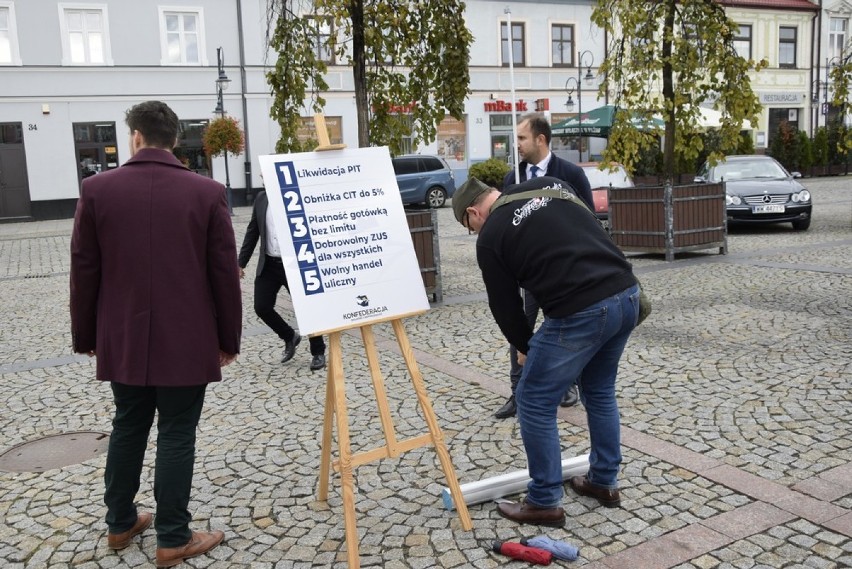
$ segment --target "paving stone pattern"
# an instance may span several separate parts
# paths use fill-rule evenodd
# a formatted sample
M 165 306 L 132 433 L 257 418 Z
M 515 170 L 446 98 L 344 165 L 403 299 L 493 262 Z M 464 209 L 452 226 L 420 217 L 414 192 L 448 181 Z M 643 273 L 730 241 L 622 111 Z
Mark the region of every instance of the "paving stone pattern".
M 512 540 L 544 534 L 580 547 L 580 560 L 553 565 L 608 569 L 823 568 L 852 567 L 852 182 L 844 177 L 805 180 L 815 199 L 815 220 L 804 234 L 785 226 L 731 230 L 728 256 L 709 251 L 679 255 L 671 264 L 658 255 L 629 255 L 655 306 L 652 316 L 633 334 L 622 363 L 618 389 L 623 425 L 622 509 L 608 509 L 567 489 L 563 501 L 569 519 L 564 529 L 519 526 L 496 515 L 493 503 L 469 507 L 474 529 L 468 533 L 442 504 L 443 475 L 434 452 L 426 447 L 355 469 L 357 523 L 362 567 L 401 569 L 526 567 L 485 549 L 493 539 Z M 346 547 L 338 476 L 333 474 L 328 503 L 316 501 L 326 373 L 308 371 L 310 355 L 305 341 L 290 364 L 279 364 L 283 343 L 260 322 L 251 309 L 253 261 L 243 283 L 245 310 L 243 351 L 222 382 L 210 387 L 200 427 L 192 507 L 195 529 L 224 529 L 227 541 L 209 554 L 186 562 L 188 568 L 346 568 Z M 69 220 L 0 225 L 0 451 L 40 437 L 78 430 L 109 432 L 112 404 L 108 386 L 94 381 L 94 361 L 71 352 L 68 310 Z M 496 421 L 492 415 L 509 394 L 507 346 L 490 316 L 474 253 L 475 238 L 454 221 L 450 207 L 438 211 L 444 301 L 405 323 L 461 484 L 526 467 L 516 420 Z M 156 542 L 151 530 L 119 554 L 106 549 L 102 483 L 104 457 L 42 473 L 0 473 L 0 567 L 9 568 L 75 567 L 93 569 L 152 566 Z M 381 445 L 382 435 L 360 334 L 355 329 L 341 335 L 353 452 Z M 390 325 L 374 326 L 398 438 L 406 438 L 427 432 Z M 588 453 L 584 410 L 580 407 L 560 410 L 565 457 Z M 152 510 L 153 454 L 148 453 L 139 498 L 140 508 Z M 233 222 L 240 242 L 251 212 L 238 207 Z M 290 299 L 282 293 L 278 307 L 293 321 Z

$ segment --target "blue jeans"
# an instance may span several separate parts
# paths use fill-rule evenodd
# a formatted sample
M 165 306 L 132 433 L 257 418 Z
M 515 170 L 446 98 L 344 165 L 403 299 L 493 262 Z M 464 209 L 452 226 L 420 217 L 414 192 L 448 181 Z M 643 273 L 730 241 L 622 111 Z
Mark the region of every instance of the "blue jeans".
M 530 327 L 534 329 L 540 307 L 538 303 L 530 292 L 521 288 L 521 294 L 523 298 L 523 304 L 526 317 Z M 517 362 L 517 349 L 510 344 L 509 346 L 510 358 L 510 378 L 512 394 L 514 396 L 524 368 Z
M 629 337 L 637 322 L 639 302 L 639 287 L 633 286 L 565 318 L 546 318 L 532 338 L 522 376 L 516 391 L 516 400 L 521 434 L 526 453 L 531 481 L 528 486 L 527 502 L 542 507 L 554 507 L 561 503 L 563 491 L 561 448 L 556 416 L 558 406 L 567 388 L 575 381 L 579 384 L 581 400 L 586 409 L 591 446 L 588 478 L 591 483 L 606 488 L 616 488 L 619 466 L 621 462 L 619 413 L 615 396 L 615 382 L 619 361 Z

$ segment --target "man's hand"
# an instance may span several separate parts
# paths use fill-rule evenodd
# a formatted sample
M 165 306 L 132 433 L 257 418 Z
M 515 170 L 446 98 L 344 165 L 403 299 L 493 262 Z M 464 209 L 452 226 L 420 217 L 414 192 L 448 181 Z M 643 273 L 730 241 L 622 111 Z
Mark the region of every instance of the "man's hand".
M 526 358 L 526 354 L 524 354 L 518 351 L 517 354 L 517 361 L 520 366 L 523 366 L 525 362 Z
M 239 271 L 239 275 L 240 279 L 244 278 L 245 274 L 245 272 L 244 268 L 240 268 Z
M 228 354 L 220 350 L 219 351 L 219 363 L 220 367 L 224 367 L 232 363 L 236 360 L 238 354 Z

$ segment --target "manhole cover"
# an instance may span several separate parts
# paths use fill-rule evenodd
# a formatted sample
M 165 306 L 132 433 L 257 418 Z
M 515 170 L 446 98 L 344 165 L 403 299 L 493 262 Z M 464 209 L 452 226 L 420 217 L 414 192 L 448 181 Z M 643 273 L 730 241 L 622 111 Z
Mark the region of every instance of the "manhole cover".
M 82 431 L 49 436 L 17 445 L 0 454 L 0 470 L 11 472 L 41 472 L 83 462 L 106 452 L 109 440 L 109 433 L 89 431 Z

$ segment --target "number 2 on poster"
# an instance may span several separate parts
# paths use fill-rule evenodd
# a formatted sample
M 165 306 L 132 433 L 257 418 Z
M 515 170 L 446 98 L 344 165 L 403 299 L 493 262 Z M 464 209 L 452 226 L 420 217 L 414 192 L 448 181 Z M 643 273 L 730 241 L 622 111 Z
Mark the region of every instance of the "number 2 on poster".
M 304 213 L 303 203 L 298 182 L 295 176 L 293 162 L 276 163 L 276 169 L 278 176 L 281 193 L 287 219 L 287 224 L 292 240 L 304 289 L 306 295 L 321 294 L 324 290 L 316 261 L 316 257 L 308 223 Z

